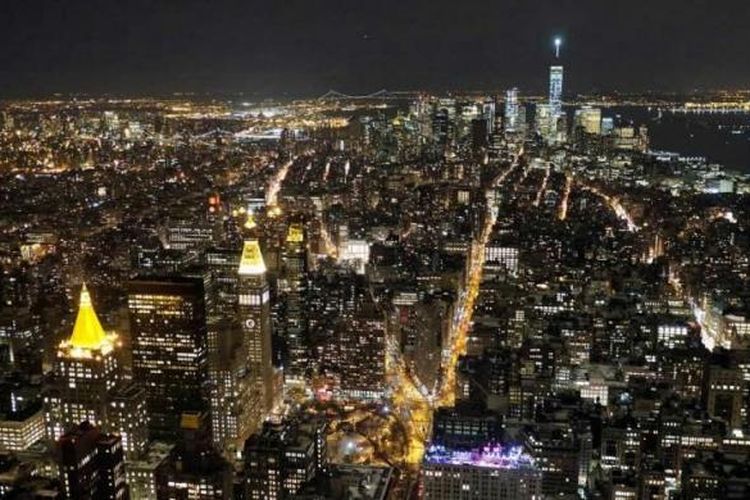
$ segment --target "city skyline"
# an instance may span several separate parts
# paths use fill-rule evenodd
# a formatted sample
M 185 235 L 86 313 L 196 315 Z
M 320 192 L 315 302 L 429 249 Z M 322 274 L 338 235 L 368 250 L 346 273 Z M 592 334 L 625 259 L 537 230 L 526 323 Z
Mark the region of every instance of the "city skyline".
M 289 71 L 284 81 L 267 80 L 275 96 L 179 93 L 133 97 L 74 94 L 0 101 L 0 497 L 87 500 L 710 500 L 750 498 L 750 109 L 750 90 L 643 93 L 580 94 L 586 79 L 605 84 L 618 72 L 592 73 L 586 62 L 597 50 L 608 69 L 631 62 L 609 53 L 611 41 L 579 43 L 602 27 L 630 22 L 638 3 L 582 9 L 583 2 L 561 1 L 534 9 L 535 21 L 495 33 L 500 2 L 478 18 L 460 16 L 472 6 L 435 2 L 425 6 L 315 6 L 291 1 L 254 10 L 255 43 L 247 57 L 268 49 L 256 72 Z M 66 55 L 43 70 L 56 84 L 75 74 L 79 91 L 102 84 L 115 65 L 129 96 L 140 93 L 142 78 L 172 86 L 177 71 L 188 87 L 202 70 L 224 84 L 233 79 L 218 70 L 246 46 L 239 6 L 209 2 L 143 2 L 136 27 L 128 6 L 81 12 L 77 7 L 40 9 L 37 28 L 54 18 L 62 30 L 40 36 L 27 48 L 20 39 L 0 50 L 18 56 L 4 70 L 35 66 L 44 42 L 61 37 Z M 526 51 L 552 17 L 591 22 L 603 14 L 621 16 L 589 26 L 551 30 L 538 54 L 501 67 L 513 82 L 491 91 L 356 91 L 359 80 L 427 78 L 437 90 L 452 79 L 471 81 L 500 61 L 463 39 L 516 38 L 513 50 Z M 293 99 L 286 90 L 297 84 L 308 93 L 335 74 L 344 87 Z M 424 63 L 382 73 L 409 53 L 387 48 L 395 36 Z M 689 20 L 699 1 L 675 15 L 665 10 L 642 26 Z M 155 26 L 163 29 L 147 53 L 157 58 L 143 66 L 143 35 Z M 643 59 L 627 78 L 664 78 Z M 374 51 L 365 58 L 356 44 L 340 43 L 353 33 Z M 217 40 L 238 42 L 208 62 Z M 103 65 L 101 55 L 119 46 L 126 51 Z M 430 60 L 437 56 L 451 71 L 434 74 Z M 690 79 L 712 77 L 705 67 L 692 66 Z M 742 63 L 716 61 L 737 77 Z M 543 89 L 528 88 L 527 64 Z M 418 11 L 420 24 L 399 30 Z M 671 55 L 651 49 L 650 62 Z M 423 38 L 432 44 L 430 54 L 420 52 Z M 83 24 L 92 31 L 62 32 Z M 11 83 L 24 86 L 23 71 Z

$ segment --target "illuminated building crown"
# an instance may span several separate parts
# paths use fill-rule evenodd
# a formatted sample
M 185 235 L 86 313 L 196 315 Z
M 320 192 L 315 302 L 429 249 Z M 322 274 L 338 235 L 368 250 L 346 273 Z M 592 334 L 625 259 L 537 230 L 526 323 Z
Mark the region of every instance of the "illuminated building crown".
M 286 239 L 286 242 L 293 243 L 302 243 L 304 239 L 304 235 L 303 228 L 301 224 L 291 224 L 289 227 Z
M 263 258 L 258 240 L 252 239 L 244 242 L 238 273 L 241 275 L 258 275 L 266 273 L 266 266 Z
M 89 292 L 84 284 L 81 290 L 79 306 L 77 317 L 71 336 L 66 344 L 74 351 L 92 351 L 94 350 L 107 351 L 111 350 L 112 346 L 113 336 L 106 334 L 94 310 Z

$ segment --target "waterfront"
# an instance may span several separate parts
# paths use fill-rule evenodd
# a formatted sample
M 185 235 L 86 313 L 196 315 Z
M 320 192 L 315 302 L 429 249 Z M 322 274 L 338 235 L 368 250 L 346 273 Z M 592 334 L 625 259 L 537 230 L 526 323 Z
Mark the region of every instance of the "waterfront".
M 709 162 L 721 164 L 730 169 L 745 173 L 750 173 L 750 114 L 739 113 L 693 114 L 676 113 L 664 111 L 660 117 L 658 109 L 632 106 L 633 107 L 615 107 L 603 110 L 604 116 L 619 117 L 624 120 L 648 124 L 652 149 L 677 152 L 686 156 L 705 156 Z

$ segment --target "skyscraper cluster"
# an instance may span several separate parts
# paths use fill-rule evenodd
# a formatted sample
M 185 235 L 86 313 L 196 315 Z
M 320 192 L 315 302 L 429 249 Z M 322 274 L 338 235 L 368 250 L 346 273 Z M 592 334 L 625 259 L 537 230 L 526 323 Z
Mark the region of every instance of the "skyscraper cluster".
M 559 38 L 542 97 L 514 87 L 496 94 L 383 92 L 357 96 L 331 91 L 317 99 L 282 101 L 174 96 L 167 99 L 70 99 L 0 102 L 0 496 L 9 498 L 218 499 L 689 499 L 749 498 L 750 308 L 747 283 L 750 178 L 698 157 L 654 149 L 640 114 L 652 112 L 649 128 L 711 105 L 674 104 L 675 97 L 575 97 L 565 86 Z

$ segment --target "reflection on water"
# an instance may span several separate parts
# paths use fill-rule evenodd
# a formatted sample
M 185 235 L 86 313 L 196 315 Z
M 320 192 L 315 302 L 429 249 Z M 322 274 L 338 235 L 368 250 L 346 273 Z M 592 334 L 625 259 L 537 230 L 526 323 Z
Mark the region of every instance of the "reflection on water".
M 652 149 L 677 152 L 687 156 L 705 156 L 709 162 L 719 163 L 730 169 L 750 174 L 750 114 L 686 114 L 663 112 L 660 117 L 658 110 L 636 107 L 620 107 L 603 109 L 603 116 L 619 116 L 626 121 L 633 121 L 636 125 L 644 123 L 648 126 Z

